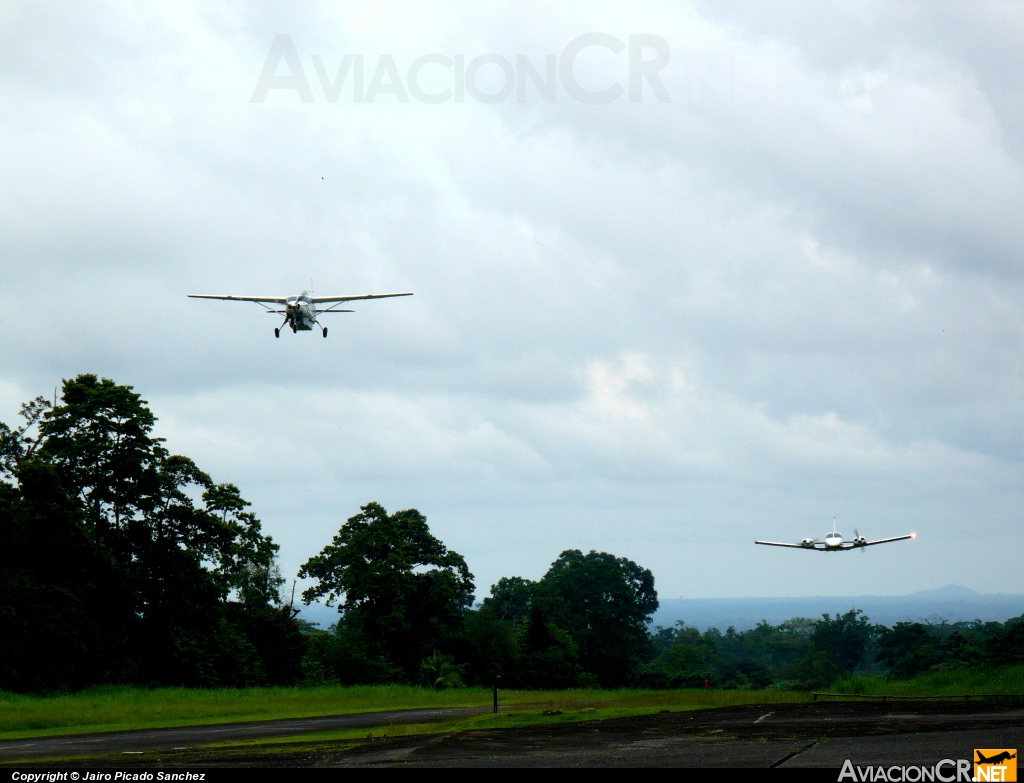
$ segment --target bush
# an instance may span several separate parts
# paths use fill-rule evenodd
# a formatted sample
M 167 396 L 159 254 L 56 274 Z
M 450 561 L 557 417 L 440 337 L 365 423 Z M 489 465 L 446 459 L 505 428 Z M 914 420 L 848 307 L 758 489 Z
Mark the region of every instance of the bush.
M 438 690 L 464 687 L 464 667 L 456 665 L 452 656 L 443 654 L 435 650 L 432 655 L 421 662 L 421 671 L 420 684 Z

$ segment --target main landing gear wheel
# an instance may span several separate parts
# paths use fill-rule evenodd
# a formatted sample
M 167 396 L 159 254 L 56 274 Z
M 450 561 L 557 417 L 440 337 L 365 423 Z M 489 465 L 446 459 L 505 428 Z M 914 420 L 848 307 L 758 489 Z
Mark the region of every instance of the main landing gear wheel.
M 327 337 L 328 331 L 327 327 L 323 327 L 323 337 L 325 338 Z
M 280 334 L 280 332 L 279 328 L 275 328 L 274 330 L 275 338 L 279 338 Z

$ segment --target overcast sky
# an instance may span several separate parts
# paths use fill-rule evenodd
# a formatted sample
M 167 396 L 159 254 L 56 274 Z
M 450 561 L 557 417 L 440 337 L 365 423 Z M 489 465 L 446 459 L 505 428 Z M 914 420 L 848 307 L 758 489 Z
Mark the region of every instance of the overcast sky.
M 480 598 L 500 575 L 538 578 L 564 548 L 608 550 L 652 569 L 662 597 L 897 594 L 958 582 L 983 592 L 1024 592 L 1020 563 L 1024 446 L 1024 3 L 861 2 L 468 3 L 67 4 L 32 1 L 0 4 L 0 419 L 14 424 L 18 404 L 83 371 L 132 385 L 150 402 L 170 450 L 191 456 L 217 480 L 236 483 L 280 546 L 288 578 L 365 502 L 420 509 L 440 539 L 467 558 Z M 189 300 L 186 294 L 288 295 L 309 287 L 321 295 L 411 290 L 416 297 L 354 304 L 355 314 L 327 316 L 330 334 L 284 332 L 254 304 Z M 846 537 L 919 533 L 919 539 L 840 556 L 755 547 L 753 539 L 796 540 L 830 531 L 834 516 Z M 288 46 L 261 95 L 257 84 L 280 35 Z M 527 63 L 549 87 L 546 100 L 528 73 Z M 439 54 L 410 80 L 410 65 Z

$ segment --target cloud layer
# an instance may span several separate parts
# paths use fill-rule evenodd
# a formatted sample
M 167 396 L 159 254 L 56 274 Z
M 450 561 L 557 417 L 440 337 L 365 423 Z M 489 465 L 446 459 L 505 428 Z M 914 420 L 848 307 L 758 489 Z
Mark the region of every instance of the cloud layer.
M 16 2 L 0 15 L 0 348 L 0 409 L 10 422 L 19 402 L 79 372 L 93 371 L 135 386 L 153 406 L 170 447 L 241 488 L 282 547 L 283 567 L 291 573 L 366 501 L 422 510 L 447 544 L 467 557 L 481 593 L 502 574 L 539 577 L 562 548 L 605 549 L 652 567 L 663 596 L 898 593 L 956 581 L 992 593 L 1024 590 L 1014 556 L 1021 546 L 1022 286 L 1024 235 L 1024 11 L 1015 3 L 870 3 L 863 6 L 697 3 L 640 5 L 477 5 L 252 4 L 75 7 Z M 367 82 L 382 55 L 391 55 L 401 78 L 422 54 L 526 56 L 539 68 L 580 34 L 659 35 L 672 53 L 660 76 L 671 98 L 586 105 L 560 90 L 552 104 L 531 90 L 527 101 L 400 102 L 391 94 L 358 104 L 347 90 L 327 101 L 312 56 L 333 75 L 347 54 L 364 56 Z M 332 315 L 330 337 L 283 334 L 254 305 L 186 300 L 186 293 L 289 294 L 312 278 L 319 294 L 414 289 L 414 299 L 357 304 L 355 315 Z M 752 538 L 792 539 L 823 534 L 833 519 L 872 538 L 918 530 L 919 540 L 841 558 L 754 548 Z M 288 89 L 249 102 L 272 42 L 289 33 L 315 98 L 310 104 Z M 628 54 L 592 47 L 578 57 L 573 75 L 590 90 L 628 81 Z M 482 91 L 500 88 L 501 72 L 493 63 L 476 71 Z M 423 75 L 432 92 L 456 86 L 437 65 Z

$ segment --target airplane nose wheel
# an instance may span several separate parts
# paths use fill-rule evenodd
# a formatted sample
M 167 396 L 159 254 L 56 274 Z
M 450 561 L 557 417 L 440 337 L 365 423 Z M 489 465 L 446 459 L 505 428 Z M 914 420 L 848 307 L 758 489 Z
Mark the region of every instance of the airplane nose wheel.
M 327 327 L 323 327 L 323 337 L 325 338 L 327 337 L 328 331 Z
M 275 338 L 279 338 L 280 336 L 280 332 L 279 328 L 275 328 L 274 330 Z

